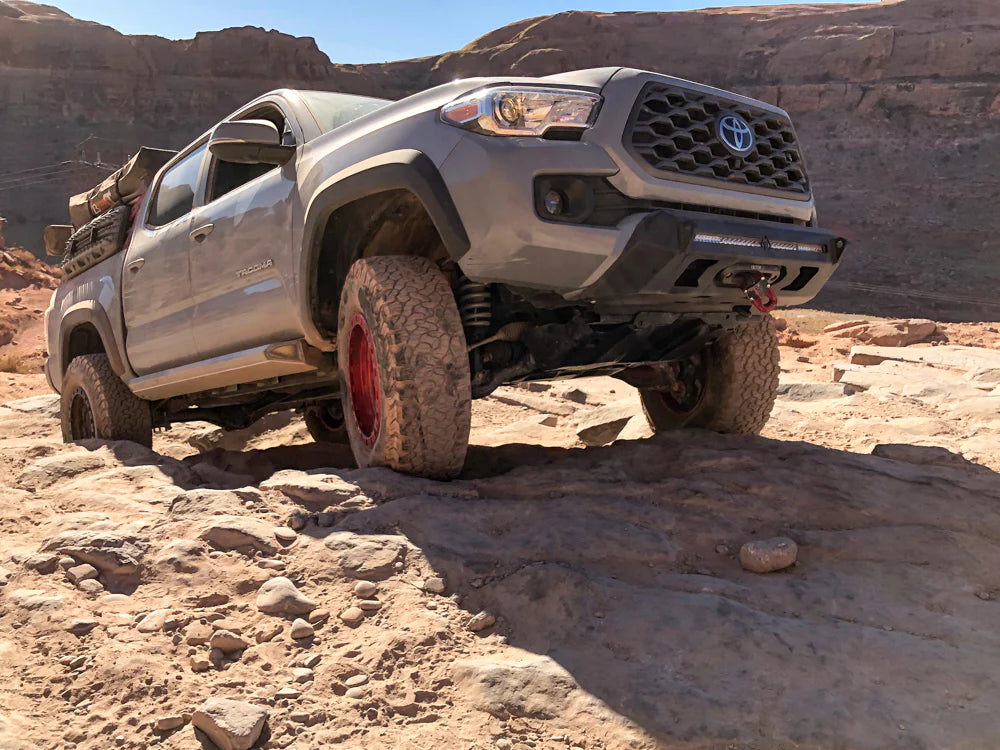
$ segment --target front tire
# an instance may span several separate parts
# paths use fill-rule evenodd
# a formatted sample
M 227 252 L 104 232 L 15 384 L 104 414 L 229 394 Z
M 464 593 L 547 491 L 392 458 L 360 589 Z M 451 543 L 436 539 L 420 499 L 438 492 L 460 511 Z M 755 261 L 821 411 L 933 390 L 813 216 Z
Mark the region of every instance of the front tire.
M 456 477 L 464 464 L 471 425 L 471 383 L 466 341 L 459 313 L 448 281 L 435 264 L 424 258 L 404 256 L 383 256 L 355 261 L 346 279 L 341 298 L 338 321 L 338 355 L 347 432 L 358 466 L 385 466 L 406 473 L 439 478 Z
M 640 389 L 640 396 L 646 417 L 655 433 L 689 427 L 703 428 L 723 433 L 758 434 L 766 424 L 775 403 L 780 369 L 778 343 L 770 317 L 755 317 L 724 334 L 703 351 L 695 355 L 680 366 L 698 368 L 690 380 L 701 388 L 696 398 L 689 394 L 687 399 L 678 399 L 665 391 L 653 389 Z
M 322 404 L 308 407 L 304 413 L 304 421 L 308 432 L 315 442 L 323 444 L 347 444 L 349 440 L 347 433 L 344 416 L 338 402 L 326 402 Z M 338 404 L 334 407 L 330 405 L 332 403 Z
M 63 380 L 61 399 L 61 417 L 63 440 L 68 443 L 86 439 L 127 440 L 148 447 L 152 447 L 152 420 L 149 404 L 133 394 L 112 368 L 106 354 L 91 354 L 77 357 L 70 362 Z

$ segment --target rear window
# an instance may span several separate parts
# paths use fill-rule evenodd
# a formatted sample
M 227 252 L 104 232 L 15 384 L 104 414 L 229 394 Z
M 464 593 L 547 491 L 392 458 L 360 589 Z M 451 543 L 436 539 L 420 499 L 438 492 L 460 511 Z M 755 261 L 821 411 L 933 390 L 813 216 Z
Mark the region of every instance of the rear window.
M 392 103 L 391 101 L 361 96 L 322 92 L 299 92 L 309 108 L 321 129 L 325 133 L 370 113 L 378 110 Z

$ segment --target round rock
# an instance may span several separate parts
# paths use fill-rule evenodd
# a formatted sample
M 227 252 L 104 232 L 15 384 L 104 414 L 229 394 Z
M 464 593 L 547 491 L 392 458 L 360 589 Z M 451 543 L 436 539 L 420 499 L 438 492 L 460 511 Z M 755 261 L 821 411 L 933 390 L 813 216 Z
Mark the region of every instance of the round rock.
M 274 532 L 276 539 L 285 544 L 289 544 L 293 542 L 297 539 L 298 535 L 295 530 L 284 526 L 279 527 L 275 527 Z
M 353 589 L 354 594 L 358 597 L 364 599 L 369 599 L 377 592 L 378 588 L 377 584 L 373 582 L 363 580 L 356 583 Z
M 305 614 L 316 608 L 316 604 L 298 590 L 291 580 L 282 576 L 270 579 L 262 585 L 258 592 L 256 603 L 258 609 L 267 614 L 289 614 L 296 615 Z
M 209 644 L 212 648 L 216 648 L 225 654 L 245 649 L 249 644 L 240 636 L 230 631 L 221 629 L 214 632 L 210 639 Z
M 348 625 L 358 625 L 364 617 L 364 611 L 358 607 L 350 607 L 339 615 L 340 619 Z
M 356 674 L 346 679 L 344 683 L 348 688 L 359 687 L 367 683 L 369 679 L 368 675 L 364 674 Z
M 430 577 L 424 583 L 424 590 L 433 594 L 444 594 L 447 588 L 446 580 L 442 577 Z
M 488 612 L 482 611 L 472 617 L 468 622 L 467 626 L 470 631 L 477 632 L 485 630 L 493 626 L 496 621 L 495 616 Z
M 739 559 L 742 567 L 746 570 L 756 573 L 767 573 L 784 569 L 796 562 L 798 548 L 794 541 L 786 537 L 776 537 L 770 539 L 747 542 L 740 548 Z
M 294 639 L 303 639 L 312 637 L 315 633 L 314 627 L 308 622 L 298 617 L 293 623 L 291 629 L 291 637 Z

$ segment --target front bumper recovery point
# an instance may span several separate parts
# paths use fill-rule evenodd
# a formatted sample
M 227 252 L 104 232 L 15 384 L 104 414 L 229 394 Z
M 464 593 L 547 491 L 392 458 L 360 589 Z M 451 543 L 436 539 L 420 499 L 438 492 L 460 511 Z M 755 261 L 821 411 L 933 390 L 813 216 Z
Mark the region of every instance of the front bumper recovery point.
M 777 296 L 769 281 L 763 274 L 751 272 L 745 275 L 747 280 L 743 288 L 743 292 L 754 307 L 763 314 L 768 314 L 778 306 Z

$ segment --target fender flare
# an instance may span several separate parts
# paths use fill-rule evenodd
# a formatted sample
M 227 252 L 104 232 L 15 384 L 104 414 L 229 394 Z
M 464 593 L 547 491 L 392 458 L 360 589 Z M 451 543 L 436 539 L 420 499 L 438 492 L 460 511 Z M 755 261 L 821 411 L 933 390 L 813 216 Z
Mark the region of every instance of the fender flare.
M 114 372 L 124 379 L 130 376 L 130 371 L 123 357 L 106 311 L 96 300 L 84 300 L 74 305 L 65 313 L 60 323 L 59 340 L 60 344 L 58 376 L 61 384 L 62 376 L 69 364 L 68 360 L 70 337 L 73 330 L 83 324 L 91 324 L 97 331 Z
M 303 237 L 309 265 L 304 269 L 308 274 L 322 243 L 322 232 L 330 215 L 339 208 L 364 197 L 391 190 L 406 189 L 415 195 L 427 211 L 438 232 L 449 255 L 456 261 L 466 254 L 470 246 L 469 239 L 446 184 L 432 160 L 423 152 L 413 149 L 401 149 L 372 157 L 334 175 L 319 188 L 311 200 L 306 211 Z

